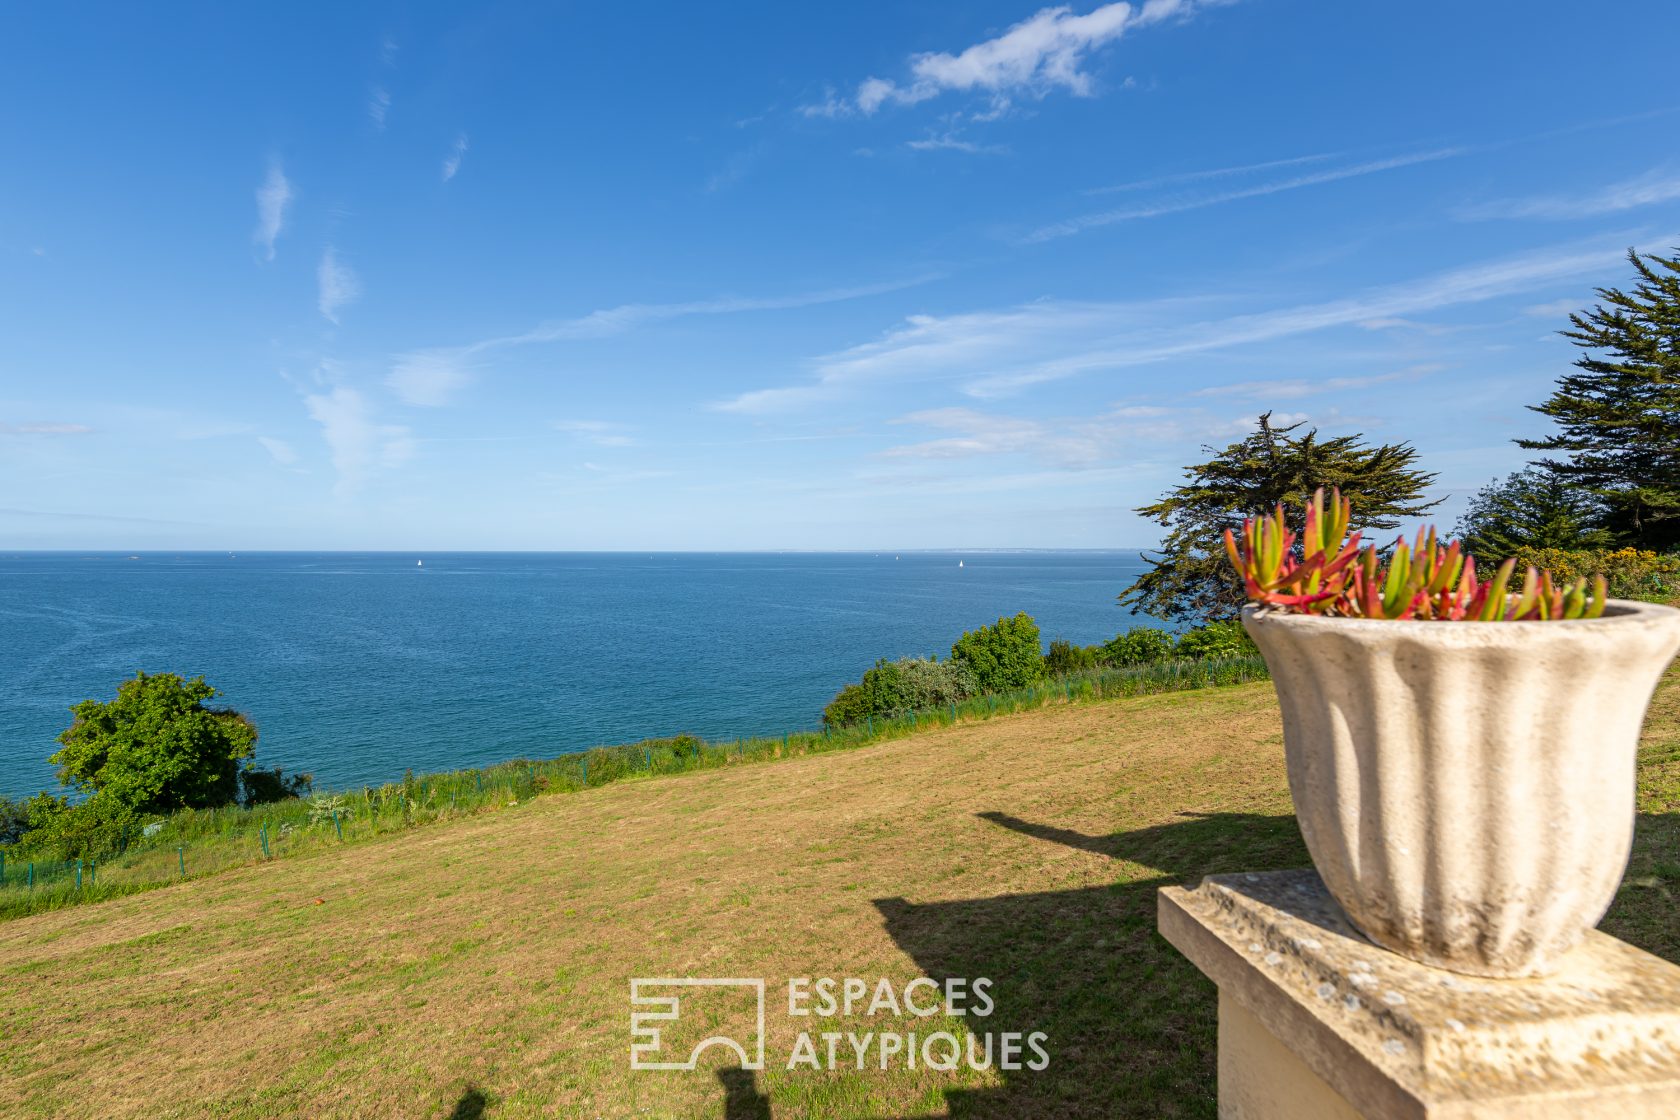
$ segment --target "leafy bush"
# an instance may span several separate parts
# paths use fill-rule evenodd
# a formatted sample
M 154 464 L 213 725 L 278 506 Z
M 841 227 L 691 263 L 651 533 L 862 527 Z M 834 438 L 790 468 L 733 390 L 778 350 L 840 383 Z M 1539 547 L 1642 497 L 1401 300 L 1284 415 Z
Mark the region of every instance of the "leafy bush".
M 187 681 L 175 674 L 141 674 L 122 683 L 114 701 L 85 700 L 71 707 L 75 723 L 58 737 L 62 747 L 49 760 L 58 766 L 60 781 L 85 793 L 105 796 L 136 812 L 168 811 L 180 807 L 208 807 L 232 803 L 239 795 L 239 778 L 255 748 L 258 733 L 254 723 L 235 710 L 205 708 L 203 702 L 219 694 L 200 677 Z
M 1570 582 L 1595 575 L 1604 575 L 1611 597 L 1666 602 L 1680 595 L 1680 554 L 1666 554 L 1629 548 L 1613 550 L 1571 550 L 1546 548 L 1520 550 L 1515 554 L 1519 567 L 1529 565 L 1544 570 L 1550 570 L 1560 582 Z
M 1254 653 L 1257 649 L 1239 621 L 1222 621 L 1208 624 L 1188 631 L 1179 638 L 1174 650 L 1177 657 L 1195 659 L 1236 657 Z
M 1076 646 L 1063 639 L 1055 639 L 1050 644 L 1049 650 L 1045 658 L 1045 669 L 1051 676 L 1062 676 L 1094 668 L 1098 664 L 1101 647 L 1086 647 Z
M 883 659 L 865 673 L 861 682 L 846 686 L 823 711 L 824 723 L 834 726 L 858 722 L 869 717 L 960 702 L 981 692 L 973 670 L 965 663 L 905 657 L 892 663 Z
M 23 846 L 33 852 L 44 854 L 52 853 L 63 859 L 101 856 L 121 849 L 126 839 L 139 831 L 138 819 L 131 808 L 107 793 L 99 793 L 72 807 L 62 798 L 43 793 L 29 801 L 29 831 L 23 835 Z
M 1010 618 L 1000 618 L 994 625 L 967 632 L 952 647 L 951 660 L 965 662 L 973 672 L 980 689 L 985 692 L 997 692 L 1030 685 L 1045 678 L 1045 666 L 1038 626 L 1030 616 L 1022 612 Z
M 826 724 L 838 725 L 856 722 L 873 715 L 907 707 L 903 680 L 898 664 L 880 658 L 874 667 L 865 672 L 861 682 L 845 686 L 824 710 L 823 719 Z
M 1167 659 L 1173 655 L 1174 641 L 1170 634 L 1161 629 L 1149 627 L 1134 627 L 1110 640 L 1101 647 L 1099 659 L 1102 663 L 1115 666 L 1126 666 L 1151 663 Z
M 313 777 L 309 774 L 298 774 L 287 777 L 281 768 L 277 767 L 269 770 L 250 769 L 243 772 L 240 777 L 244 792 L 243 803 L 247 808 L 308 796 L 313 788 Z
M 898 671 L 906 708 L 926 708 L 958 703 L 980 693 L 979 684 L 971 668 L 962 662 L 915 658 L 906 658 L 894 663 Z
M 9 845 L 16 844 L 29 827 L 28 803 L 0 795 L 0 845 Z

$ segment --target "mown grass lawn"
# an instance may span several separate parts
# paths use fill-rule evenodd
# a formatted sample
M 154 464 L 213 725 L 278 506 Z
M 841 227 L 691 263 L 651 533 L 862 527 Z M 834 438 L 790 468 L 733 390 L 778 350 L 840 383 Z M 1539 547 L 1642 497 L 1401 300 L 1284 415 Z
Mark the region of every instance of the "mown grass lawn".
M 0 923 L 0 1113 L 24 1116 L 686 1117 L 1213 1117 L 1215 991 L 1154 933 L 1154 889 L 1209 873 L 1305 865 L 1283 775 L 1280 727 L 1269 683 L 1039 710 L 935 731 L 848 752 L 630 782 L 549 798 L 344 849 L 242 869 L 127 898 Z M 715 1048 L 693 1073 L 630 1070 L 630 978 L 688 976 L 764 977 L 768 984 L 766 1071 L 745 1074 Z M 1680 677 L 1671 672 L 1646 727 L 1637 850 L 1607 930 L 1651 951 L 1680 960 Z M 1045 1032 L 1047 1070 L 944 1072 L 908 1067 L 786 1070 L 798 1031 L 963 1031 Z M 788 977 L 855 977 L 904 983 L 920 976 L 992 979 L 995 1008 L 984 1020 L 885 1014 L 820 1023 L 787 1015 Z M 684 1026 L 735 1025 L 728 1009 Z

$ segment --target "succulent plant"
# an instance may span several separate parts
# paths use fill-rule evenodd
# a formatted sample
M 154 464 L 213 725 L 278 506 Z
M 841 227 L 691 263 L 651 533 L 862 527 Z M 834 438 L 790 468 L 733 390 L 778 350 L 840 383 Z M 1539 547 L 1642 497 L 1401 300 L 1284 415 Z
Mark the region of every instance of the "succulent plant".
M 1412 544 L 1398 538 L 1385 558 L 1370 544 L 1361 549 L 1361 533 L 1348 534 L 1352 502 L 1333 490 L 1327 507 L 1323 489 L 1318 490 L 1308 505 L 1302 532 L 1290 531 L 1281 503 L 1272 515 L 1244 520 L 1241 541 L 1228 529 L 1224 535 L 1227 554 L 1253 603 L 1289 612 L 1390 620 L 1503 621 L 1595 618 L 1602 614 L 1609 595 L 1602 575 L 1561 585 L 1548 572 L 1529 567 L 1520 591 L 1510 587 L 1517 560 L 1507 559 L 1488 581 L 1477 580 L 1475 561 L 1456 540 L 1441 545 L 1432 526 L 1420 530 Z

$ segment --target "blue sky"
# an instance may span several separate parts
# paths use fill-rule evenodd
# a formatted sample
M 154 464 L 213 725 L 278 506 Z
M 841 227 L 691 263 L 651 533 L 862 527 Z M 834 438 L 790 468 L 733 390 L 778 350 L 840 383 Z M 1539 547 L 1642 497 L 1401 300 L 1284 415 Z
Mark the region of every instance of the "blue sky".
M 1236 439 L 1259 411 L 1418 446 L 1453 514 L 1466 492 L 1524 462 L 1510 438 L 1546 429 L 1530 412 L 1574 354 L 1554 333 L 1598 285 L 1623 281 L 1625 249 L 1680 245 L 1680 93 L 1670 79 L 1680 8 L 1670 4 L 1325 4 L 1302 0 L 1155 1 L 1040 9 L 1029 3 L 373 6 L 12 6 L 0 19 L 0 472 L 0 548 L 698 549 L 1135 546 L 1157 537 L 1131 510 L 1170 486 L 1203 445 Z

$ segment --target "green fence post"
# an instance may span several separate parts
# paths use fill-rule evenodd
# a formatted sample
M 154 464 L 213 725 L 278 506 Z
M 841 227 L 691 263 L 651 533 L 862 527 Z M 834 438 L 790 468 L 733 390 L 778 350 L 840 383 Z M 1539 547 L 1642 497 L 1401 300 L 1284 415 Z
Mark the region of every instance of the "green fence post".
M 79 857 L 76 861 L 76 888 L 80 891 L 82 884 L 83 860 Z
M 784 755 L 788 751 L 790 744 L 790 734 L 784 733 L 783 741 L 784 751 Z
M 89 870 L 89 885 L 92 886 L 96 885 L 97 877 L 97 860 L 91 860 Z
M 178 864 L 181 877 L 185 877 L 184 858 L 184 844 L 178 848 Z
M 332 810 L 332 816 L 338 839 L 343 840 L 341 821 L 337 810 Z
M 587 755 L 582 760 L 582 782 L 583 786 L 587 787 L 589 783 L 588 776 L 588 760 Z
M 644 752 L 646 768 L 651 772 L 652 769 L 651 748 L 644 747 Z
M 262 851 L 264 858 L 269 858 L 269 848 L 265 821 L 260 825 L 259 836 Z
M 866 718 L 868 736 L 873 737 L 874 731 L 872 715 L 867 717 Z
M 916 713 L 915 709 L 911 709 L 909 715 L 911 726 L 913 730 L 918 726 Z
M 5 856 L 3 852 L 0 852 L 0 886 L 4 886 L 5 874 Z
M 33 890 L 35 875 L 35 866 L 33 862 L 28 863 L 28 886 L 31 891 Z

